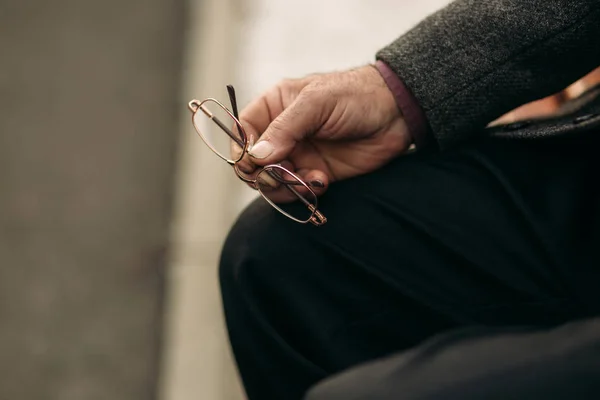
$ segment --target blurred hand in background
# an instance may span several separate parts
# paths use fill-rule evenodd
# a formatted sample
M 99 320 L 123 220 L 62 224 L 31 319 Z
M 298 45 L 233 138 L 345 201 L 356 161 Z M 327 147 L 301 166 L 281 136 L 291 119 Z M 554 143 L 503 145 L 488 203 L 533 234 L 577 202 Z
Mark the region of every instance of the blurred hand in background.
M 598 68 L 560 92 L 540 100 L 526 104 L 506 114 L 495 121 L 491 125 L 505 124 L 532 118 L 538 118 L 550 116 L 557 112 L 564 103 L 577 97 L 587 90 L 600 82 L 600 68 Z

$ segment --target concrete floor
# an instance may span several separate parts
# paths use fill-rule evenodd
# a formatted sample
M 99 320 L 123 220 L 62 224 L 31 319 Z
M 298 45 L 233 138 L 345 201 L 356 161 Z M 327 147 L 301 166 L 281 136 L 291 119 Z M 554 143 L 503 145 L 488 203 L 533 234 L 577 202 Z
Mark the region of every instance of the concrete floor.
M 351 67 L 371 62 L 376 51 L 412 26 L 426 15 L 445 4 L 446 0 L 423 0 L 417 3 L 405 0 L 285 0 L 206 0 L 191 3 L 190 12 L 191 29 L 188 33 L 186 70 L 182 102 L 193 98 L 215 97 L 226 99 L 225 84 L 233 83 L 236 87 L 241 106 L 282 78 Z M 162 400 L 235 400 L 243 397 L 230 352 L 223 320 L 217 280 L 217 262 L 219 250 L 228 228 L 237 214 L 255 195 L 234 177 L 230 169 L 208 151 L 194 133 L 187 110 L 182 110 L 182 124 L 176 209 L 172 232 L 175 248 L 172 254 L 165 352 L 161 396 Z

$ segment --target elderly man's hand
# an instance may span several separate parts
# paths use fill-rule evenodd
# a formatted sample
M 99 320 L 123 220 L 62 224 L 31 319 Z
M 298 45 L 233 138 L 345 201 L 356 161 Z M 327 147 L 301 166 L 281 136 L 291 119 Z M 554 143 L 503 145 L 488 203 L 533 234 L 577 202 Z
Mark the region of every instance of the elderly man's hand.
M 372 66 L 365 66 L 354 70 L 309 76 L 302 79 L 283 81 L 255 100 L 241 112 L 240 120 L 253 145 L 239 165 L 241 170 L 250 173 L 257 167 L 280 162 L 293 169 L 300 177 L 309 182 L 318 194 L 323 192 L 331 182 L 371 172 L 379 168 L 408 149 L 411 141 L 406 125 L 392 94 L 377 70 Z M 287 200 L 282 192 L 282 201 Z

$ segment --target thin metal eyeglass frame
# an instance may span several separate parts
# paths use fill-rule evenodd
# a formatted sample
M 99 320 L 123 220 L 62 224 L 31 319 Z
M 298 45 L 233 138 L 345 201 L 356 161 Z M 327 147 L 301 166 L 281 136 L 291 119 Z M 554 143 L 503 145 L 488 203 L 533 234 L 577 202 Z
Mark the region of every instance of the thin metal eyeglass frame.
M 254 179 L 248 179 L 239 169 L 237 164 L 248 150 L 248 139 L 243 127 L 239 119 L 236 96 L 235 91 L 232 85 L 227 85 L 227 89 L 232 109 L 231 111 L 217 100 L 213 98 L 209 98 L 202 101 L 196 100 L 192 100 L 188 103 L 188 107 L 192 114 L 192 123 L 197 133 L 203 141 L 214 153 L 233 167 L 239 179 L 252 185 L 270 205 L 289 218 L 300 223 L 311 223 L 317 226 L 323 225 L 327 222 L 327 218 L 318 210 L 317 197 L 313 190 L 300 178 L 295 174 L 282 166 L 278 164 L 267 165 L 258 173 Z M 301 220 L 286 212 L 268 197 L 262 190 L 258 181 L 261 174 L 266 173 L 272 178 L 283 185 L 286 189 L 293 193 L 311 212 L 310 217 L 306 220 Z M 195 114 L 200 110 L 223 131 L 242 149 L 239 158 L 235 159 L 229 159 L 221 154 L 209 141 L 202 133 L 194 122 Z M 239 135 L 237 135 L 203 105 L 211 101 L 224 110 L 235 123 Z M 301 186 L 305 187 L 314 196 L 314 204 L 305 198 L 294 186 Z M 287 180 L 276 170 L 280 170 L 294 178 L 294 180 Z

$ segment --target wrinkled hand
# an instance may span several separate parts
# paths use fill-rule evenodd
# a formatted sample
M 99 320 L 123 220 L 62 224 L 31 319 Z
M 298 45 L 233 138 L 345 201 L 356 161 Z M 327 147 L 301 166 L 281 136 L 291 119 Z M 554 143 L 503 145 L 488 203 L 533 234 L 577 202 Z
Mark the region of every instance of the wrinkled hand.
M 301 79 L 283 81 L 247 106 L 240 114 L 240 120 L 252 145 L 238 166 L 243 171 L 250 173 L 260 166 L 279 163 L 294 170 L 305 182 L 309 182 L 317 194 L 322 194 L 332 182 L 372 172 L 407 150 L 412 142 L 404 120 L 395 102 L 393 95 L 374 66 L 365 66 L 354 70 L 309 76 Z M 284 189 L 276 196 L 279 201 L 293 200 L 293 196 Z

